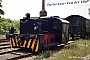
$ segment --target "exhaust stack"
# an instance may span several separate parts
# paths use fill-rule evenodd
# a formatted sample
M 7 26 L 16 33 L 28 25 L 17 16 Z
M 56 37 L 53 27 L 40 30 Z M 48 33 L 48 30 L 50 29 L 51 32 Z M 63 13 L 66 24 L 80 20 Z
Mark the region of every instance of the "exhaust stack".
M 40 12 L 40 17 L 45 16 L 47 16 L 47 11 L 45 11 L 45 0 L 42 0 L 42 10 Z

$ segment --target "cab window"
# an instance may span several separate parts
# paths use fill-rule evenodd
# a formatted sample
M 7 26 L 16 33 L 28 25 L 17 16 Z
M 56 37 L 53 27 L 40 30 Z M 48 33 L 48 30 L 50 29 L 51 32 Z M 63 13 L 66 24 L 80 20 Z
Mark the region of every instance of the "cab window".
M 60 21 L 54 21 L 53 24 L 53 29 L 61 29 L 61 26 Z

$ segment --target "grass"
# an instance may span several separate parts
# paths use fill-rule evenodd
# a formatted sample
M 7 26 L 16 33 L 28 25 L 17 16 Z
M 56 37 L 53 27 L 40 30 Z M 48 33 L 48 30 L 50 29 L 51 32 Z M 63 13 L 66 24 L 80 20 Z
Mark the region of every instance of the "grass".
M 82 39 L 84 40 L 80 39 L 78 40 L 76 40 L 73 44 L 72 42 L 69 46 L 65 47 L 64 46 L 64 50 L 63 48 L 64 52 L 62 52 L 56 56 L 53 60 L 72 60 L 76 58 L 77 57 L 78 57 L 82 58 L 83 56 L 83 58 L 89 54 L 90 54 L 90 40 Z
M 0 39 L 5 39 L 5 35 L 0 35 Z
M 52 55 L 52 51 L 48 50 L 46 51 L 45 51 L 40 54 L 38 54 L 40 55 L 33 60 L 42 60 L 42 59 L 50 57 Z
M 80 58 L 84 58 L 86 56 L 90 54 L 90 39 L 77 39 L 79 40 L 75 40 L 75 42 L 68 45 L 69 46 L 64 46 L 64 47 L 60 49 L 59 47 L 58 50 L 56 49 L 57 52 L 53 52 L 49 50 L 43 52 L 38 55 L 34 60 L 42 60 L 43 58 L 47 58 L 51 56 L 51 57 L 55 57 L 52 59 L 48 59 L 51 60 L 75 60 L 75 58 L 80 57 Z M 60 54 L 59 52 L 60 50 Z M 76 60 L 77 60 L 77 59 L 76 58 Z

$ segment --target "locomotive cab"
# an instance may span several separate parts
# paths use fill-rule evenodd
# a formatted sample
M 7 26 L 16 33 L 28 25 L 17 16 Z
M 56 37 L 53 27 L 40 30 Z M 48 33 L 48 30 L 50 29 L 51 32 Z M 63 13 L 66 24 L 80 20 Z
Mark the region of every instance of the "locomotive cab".
M 41 38 L 43 38 L 39 40 L 42 41 L 39 43 L 43 45 L 40 45 L 45 48 L 46 47 L 51 47 L 55 45 L 60 44 L 62 41 L 62 22 L 59 20 L 55 18 L 51 17 L 41 17 L 37 20 L 40 21 L 42 21 L 41 30 L 39 34 L 41 34 L 40 37 Z

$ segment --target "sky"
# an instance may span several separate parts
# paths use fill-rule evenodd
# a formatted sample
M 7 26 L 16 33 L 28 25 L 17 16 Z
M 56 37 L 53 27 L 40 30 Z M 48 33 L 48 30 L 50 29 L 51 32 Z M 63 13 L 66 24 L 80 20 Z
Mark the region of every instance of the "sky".
M 90 8 L 90 1 L 88 0 L 49 0 L 45 0 L 45 9 L 47 12 L 47 16 L 58 16 L 62 18 L 65 18 L 71 15 L 80 15 L 88 19 L 90 19 L 90 15 L 87 13 L 89 13 L 88 9 Z M 2 9 L 5 11 L 5 15 L 3 17 L 7 18 L 14 19 L 18 20 L 24 17 L 25 15 L 25 13 L 30 13 L 31 17 L 39 17 L 39 13 L 42 9 L 42 0 L 2 0 L 2 5 L 3 5 Z M 75 2 L 76 1 L 76 2 L 79 1 L 79 3 L 74 4 Z M 73 2 L 73 4 L 70 4 L 68 3 Z M 63 4 L 60 3 L 67 3 L 62 5 Z M 81 3 L 81 1 L 83 2 L 83 3 Z M 83 1 L 87 1 L 85 2 L 84 2 Z M 51 6 L 49 5 L 52 4 Z

